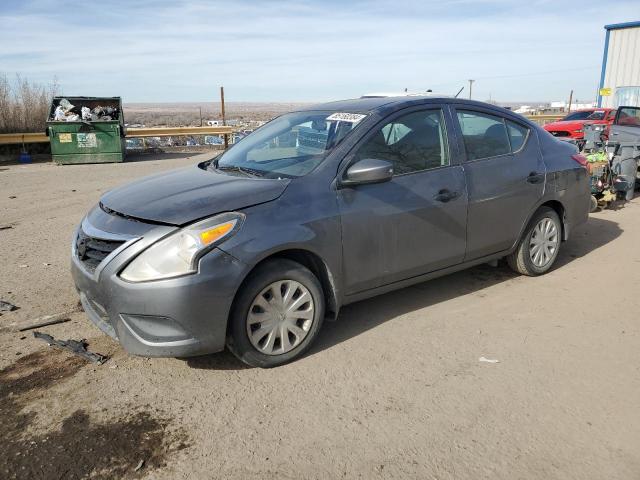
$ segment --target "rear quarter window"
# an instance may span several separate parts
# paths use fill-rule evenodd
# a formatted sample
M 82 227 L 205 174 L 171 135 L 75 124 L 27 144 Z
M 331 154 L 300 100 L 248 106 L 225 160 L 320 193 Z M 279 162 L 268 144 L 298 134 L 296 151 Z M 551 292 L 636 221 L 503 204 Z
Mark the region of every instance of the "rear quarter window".
M 511 145 L 511 149 L 514 153 L 522 149 L 527 140 L 530 131 L 529 128 L 523 126 L 511 121 L 507 120 L 506 122 L 509 138 Z

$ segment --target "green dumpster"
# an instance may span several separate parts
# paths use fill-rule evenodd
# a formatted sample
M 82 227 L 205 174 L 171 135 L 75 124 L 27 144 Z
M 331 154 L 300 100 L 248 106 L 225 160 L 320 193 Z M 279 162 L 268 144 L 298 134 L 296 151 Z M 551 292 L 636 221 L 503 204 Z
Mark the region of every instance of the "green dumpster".
M 54 97 L 47 121 L 47 134 L 50 139 L 51 150 L 53 159 L 56 163 L 65 164 L 123 162 L 125 153 L 124 122 L 121 97 Z

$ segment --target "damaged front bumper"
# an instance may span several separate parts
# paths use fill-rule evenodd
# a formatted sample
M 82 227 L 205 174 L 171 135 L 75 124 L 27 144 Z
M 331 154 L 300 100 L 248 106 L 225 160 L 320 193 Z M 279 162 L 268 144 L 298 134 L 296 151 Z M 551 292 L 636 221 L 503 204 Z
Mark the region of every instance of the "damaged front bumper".
M 133 283 L 122 280 L 118 274 L 138 253 L 177 228 L 169 226 L 148 224 L 111 215 L 95 207 L 84 220 L 74 238 L 72 253 L 72 275 L 84 309 L 90 320 L 104 332 L 120 342 L 129 353 L 144 356 L 183 357 L 223 351 L 225 345 L 227 321 L 234 295 L 245 272 L 245 266 L 233 257 L 216 248 L 201 258 L 198 273 L 169 279 L 147 282 Z M 92 259 L 87 244 L 107 251 L 109 246 L 117 246 L 101 260 Z

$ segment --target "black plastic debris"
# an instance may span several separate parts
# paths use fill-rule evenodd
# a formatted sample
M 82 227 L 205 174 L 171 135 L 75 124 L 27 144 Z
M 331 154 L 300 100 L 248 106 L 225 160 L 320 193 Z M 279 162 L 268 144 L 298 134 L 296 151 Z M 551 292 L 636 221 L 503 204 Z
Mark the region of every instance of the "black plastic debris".
M 0 300 L 0 312 L 6 312 L 13 311 L 18 309 L 18 307 L 8 302 Z
M 75 340 L 58 340 L 50 335 L 35 331 L 37 332 L 33 332 L 34 337 L 43 340 L 48 343 L 49 346 L 55 346 L 59 348 L 65 349 L 93 363 L 100 365 L 107 361 L 108 357 L 103 355 L 87 351 L 87 345 L 86 340 L 83 339 L 79 341 Z

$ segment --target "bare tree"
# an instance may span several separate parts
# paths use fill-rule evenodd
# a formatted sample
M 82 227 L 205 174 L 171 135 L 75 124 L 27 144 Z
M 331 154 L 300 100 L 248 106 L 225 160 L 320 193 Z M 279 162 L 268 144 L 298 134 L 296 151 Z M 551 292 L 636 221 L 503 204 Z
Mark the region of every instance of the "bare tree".
M 45 131 L 45 124 L 52 99 L 59 91 L 59 86 L 55 79 L 49 86 L 31 82 L 17 74 L 15 81 L 11 82 L 5 74 L 0 74 L 0 133 L 41 132 Z

